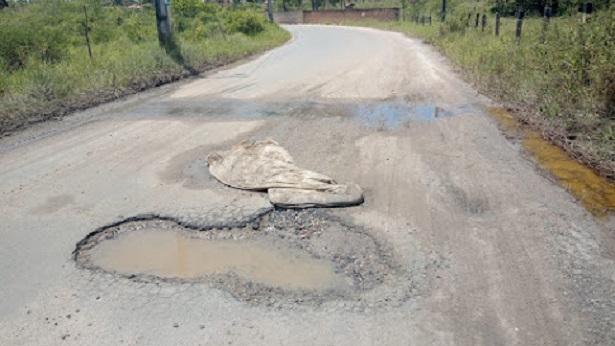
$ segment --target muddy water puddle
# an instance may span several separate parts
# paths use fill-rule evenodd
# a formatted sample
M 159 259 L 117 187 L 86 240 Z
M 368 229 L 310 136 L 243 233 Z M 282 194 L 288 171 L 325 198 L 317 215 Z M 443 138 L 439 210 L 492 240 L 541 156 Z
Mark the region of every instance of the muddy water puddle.
M 390 102 L 379 103 L 364 105 L 357 105 L 353 112 L 358 117 L 364 121 L 368 126 L 378 126 L 390 128 L 395 128 L 409 121 L 418 121 L 420 122 L 433 121 L 453 116 L 455 114 L 435 105 L 417 105 L 408 103 Z
M 179 221 L 171 218 L 153 215 L 135 216 L 121 222 L 99 228 L 78 243 L 73 255 L 78 267 L 97 273 L 102 272 L 140 282 L 164 282 L 169 284 L 202 283 L 212 288 L 224 290 L 243 301 L 277 307 L 284 306 L 316 306 L 329 301 L 347 301 L 351 309 L 377 306 L 384 301 L 389 306 L 407 301 L 417 290 L 409 270 L 424 277 L 426 268 L 406 268 L 399 265 L 393 257 L 392 249 L 379 241 L 366 229 L 341 220 L 319 209 L 309 210 L 275 210 L 246 219 L 245 224 L 233 218 L 228 225 L 216 220 L 215 225 L 191 224 L 186 220 Z
M 176 278 L 189 279 L 218 274 L 234 273 L 250 280 L 272 286 L 288 289 L 323 289 L 333 286 L 339 279 L 335 274 L 331 265 L 324 261 L 315 259 L 304 254 L 252 241 L 214 240 L 191 237 L 185 232 L 170 230 L 162 230 L 153 228 L 124 233 L 110 240 L 101 243 L 93 249 L 90 255 L 92 264 L 108 270 L 126 274 L 144 274 L 167 278 Z
M 356 119 L 370 127 L 379 127 L 394 129 L 412 122 L 430 122 L 461 115 L 468 112 L 473 113 L 477 111 L 469 104 L 460 105 L 452 108 L 446 108 L 436 104 L 423 104 L 400 101 L 376 101 L 364 103 L 347 102 L 331 103 L 324 103 L 307 100 L 291 102 L 261 102 L 241 100 L 215 99 L 197 100 L 172 107 L 166 107 L 166 115 L 175 116 L 236 116 L 242 119 L 252 119 L 269 118 L 278 116 L 307 117 L 324 117 L 337 116 Z M 161 107 L 154 105 L 152 107 L 156 109 Z
M 583 203 L 587 210 L 599 217 L 604 217 L 615 210 L 615 183 L 598 175 L 595 171 L 571 158 L 564 150 L 546 141 L 535 131 L 521 127 L 512 114 L 502 108 L 491 108 L 487 111 L 500 122 L 509 136 L 513 138 L 521 138 L 521 146 L 534 157 L 541 167 L 553 175 L 563 187 Z
M 470 104 L 463 104 L 450 108 L 445 108 L 435 104 L 416 104 L 405 102 L 379 102 L 381 103 L 363 104 L 356 105 L 352 108 L 351 113 L 366 124 L 366 126 L 393 129 L 401 126 L 405 126 L 415 122 L 431 122 L 453 117 L 461 116 L 464 114 L 474 114 L 478 112 L 476 108 Z

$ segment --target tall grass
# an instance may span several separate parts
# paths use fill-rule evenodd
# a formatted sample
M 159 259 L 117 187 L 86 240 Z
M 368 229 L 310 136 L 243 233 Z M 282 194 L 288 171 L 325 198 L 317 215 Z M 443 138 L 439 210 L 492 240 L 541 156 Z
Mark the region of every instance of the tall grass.
M 84 33 L 83 3 L 49 1 L 0 11 L 0 82 L 0 135 L 34 122 L 113 99 L 123 95 L 176 80 L 194 72 L 216 67 L 281 44 L 289 39 L 289 34 L 274 24 L 267 23 L 262 10 L 254 7 L 233 12 L 215 5 L 200 5 L 199 1 L 189 3 L 195 11 L 189 16 L 182 15 L 182 11 L 176 11 L 173 20 L 179 49 L 176 55 L 169 55 L 158 45 L 154 10 L 149 6 L 139 9 L 130 9 L 107 6 L 97 1 L 87 2 L 93 59 L 89 59 Z
M 543 37 L 544 20 L 538 17 L 524 19 L 521 39 L 518 44 L 515 37 L 516 18 L 502 18 L 499 38 L 494 35 L 495 16 L 487 11 L 488 23 L 484 33 L 480 27 L 474 28 L 475 18 L 473 14 L 468 27 L 468 13 L 477 13 L 459 7 L 443 24 L 432 14 L 433 26 L 406 21 L 391 23 L 378 22 L 354 23 L 403 32 L 422 39 L 438 48 L 455 65 L 459 67 L 462 75 L 485 93 L 520 111 L 523 120 L 541 128 L 545 136 L 559 144 L 581 160 L 597 169 L 606 176 L 615 177 L 615 9 L 605 9 L 594 13 L 587 24 L 581 23 L 581 14 L 552 18 Z M 412 18 L 412 13 L 406 13 L 406 19 Z

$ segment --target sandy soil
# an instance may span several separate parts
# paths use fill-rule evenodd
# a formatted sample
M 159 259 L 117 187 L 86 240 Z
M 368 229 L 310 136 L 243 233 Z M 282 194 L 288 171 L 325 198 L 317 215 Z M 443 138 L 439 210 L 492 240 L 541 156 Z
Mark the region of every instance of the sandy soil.
M 428 46 L 398 34 L 367 29 L 318 26 L 289 26 L 294 41 L 252 61 L 202 78 L 169 86 L 50 123 L 41 124 L 0 141 L 0 344 L 7 345 L 303 345 L 615 345 L 615 251 L 612 221 L 598 221 L 503 136 L 483 108 L 495 105 L 457 78 L 443 59 Z M 290 152 L 299 166 L 326 174 L 341 182 L 354 181 L 365 189 L 365 202 L 362 206 L 329 211 L 333 216 L 359 226 L 390 250 L 392 258 L 410 274 L 414 294 L 399 305 L 380 301 L 378 310 L 346 297 L 296 309 L 274 304 L 250 304 L 221 289 L 199 282 L 143 281 L 77 267 L 72 256 L 76 243 L 96 229 L 141 214 L 157 214 L 192 224 L 233 225 L 270 207 L 266 195 L 224 187 L 208 174 L 205 165 L 206 154 L 246 139 L 257 140 L 273 137 Z

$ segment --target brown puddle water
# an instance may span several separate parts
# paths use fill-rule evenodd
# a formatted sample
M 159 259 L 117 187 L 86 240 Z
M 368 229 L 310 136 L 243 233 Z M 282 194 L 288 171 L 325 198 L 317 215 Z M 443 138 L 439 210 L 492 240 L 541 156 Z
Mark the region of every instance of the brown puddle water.
M 107 270 L 127 274 L 140 274 L 153 275 L 164 278 L 177 278 L 188 279 L 232 272 L 245 278 L 271 286 L 292 289 L 325 289 L 334 285 L 337 278 L 332 267 L 327 262 L 313 258 L 306 254 L 280 249 L 253 241 L 215 240 L 192 238 L 180 232 L 154 229 L 146 229 L 119 234 L 116 238 L 104 241 L 96 245 L 91 251 L 90 258 L 93 264 Z
M 531 153 L 542 167 L 552 173 L 565 188 L 582 202 L 587 210 L 600 217 L 606 216 L 608 212 L 615 210 L 615 183 L 599 175 L 593 170 L 569 157 L 565 151 L 543 139 L 537 132 L 527 129 L 522 129 L 512 115 L 506 110 L 499 108 L 489 108 L 488 112 L 498 120 L 509 134 L 518 135 L 523 135 L 522 145 L 524 149 Z

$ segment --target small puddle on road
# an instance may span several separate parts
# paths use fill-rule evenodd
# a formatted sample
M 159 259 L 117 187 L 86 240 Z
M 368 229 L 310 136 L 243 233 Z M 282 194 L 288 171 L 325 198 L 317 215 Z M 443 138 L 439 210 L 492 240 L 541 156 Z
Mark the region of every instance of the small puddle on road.
M 253 241 L 215 240 L 192 238 L 180 232 L 155 229 L 146 229 L 121 234 L 112 239 L 101 242 L 91 250 L 90 259 L 93 264 L 107 270 L 129 275 L 134 274 L 143 274 L 166 278 L 174 278 L 189 279 L 218 274 L 225 274 L 232 272 L 245 278 L 271 286 L 289 289 L 325 289 L 334 284 L 336 277 L 332 267 L 325 262 L 300 253 L 294 253 L 290 250 L 282 250 Z
M 380 126 L 390 128 L 394 128 L 408 121 L 414 121 L 427 122 L 442 118 L 446 118 L 455 115 L 438 106 L 432 105 L 416 105 L 407 103 L 391 102 L 380 103 L 365 105 L 358 105 L 354 111 L 354 114 L 365 121 L 369 126 Z
M 527 129 L 522 129 L 513 116 L 506 110 L 499 108 L 490 108 L 486 110 L 503 125 L 505 131 L 513 137 L 523 136 L 522 143 L 523 148 L 533 155 L 541 166 L 555 176 L 561 185 L 581 201 L 588 211 L 599 217 L 604 217 L 610 212 L 615 211 L 615 183 L 598 175 L 595 171 L 571 158 L 564 150 L 546 141 L 535 131 Z

